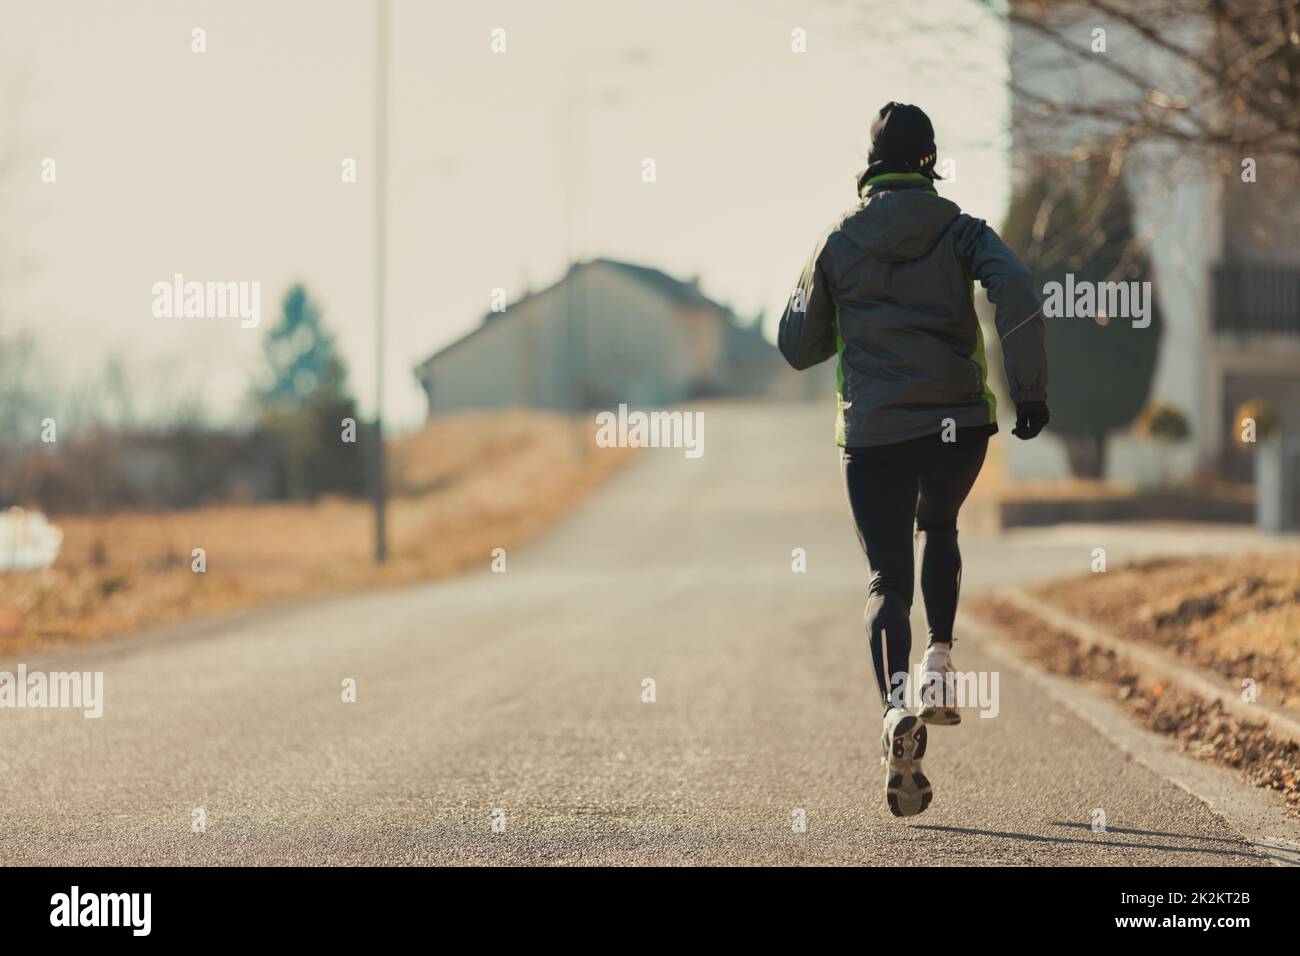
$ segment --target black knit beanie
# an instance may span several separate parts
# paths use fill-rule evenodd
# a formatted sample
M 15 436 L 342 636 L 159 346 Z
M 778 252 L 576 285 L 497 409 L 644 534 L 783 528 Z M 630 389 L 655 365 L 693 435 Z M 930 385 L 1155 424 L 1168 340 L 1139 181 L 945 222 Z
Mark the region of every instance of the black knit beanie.
M 870 151 L 868 155 L 868 166 L 861 181 L 887 173 L 920 173 L 932 179 L 937 178 L 934 169 L 937 157 L 933 126 L 927 115 L 918 106 L 889 102 L 880 111 L 870 126 Z

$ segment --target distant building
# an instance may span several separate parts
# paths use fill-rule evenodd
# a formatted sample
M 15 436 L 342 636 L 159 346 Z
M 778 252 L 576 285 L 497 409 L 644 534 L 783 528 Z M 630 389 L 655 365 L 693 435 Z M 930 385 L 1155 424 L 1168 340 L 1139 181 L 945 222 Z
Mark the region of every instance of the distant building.
M 461 410 L 517 406 L 557 410 L 612 408 L 618 405 L 661 406 L 707 396 L 792 395 L 802 387 L 758 329 L 758 322 L 742 326 L 732 311 L 701 293 L 696 282 L 684 282 L 653 268 L 602 258 L 573 265 L 559 282 L 485 315 L 480 326 L 415 367 L 415 375 L 425 392 L 430 414 Z

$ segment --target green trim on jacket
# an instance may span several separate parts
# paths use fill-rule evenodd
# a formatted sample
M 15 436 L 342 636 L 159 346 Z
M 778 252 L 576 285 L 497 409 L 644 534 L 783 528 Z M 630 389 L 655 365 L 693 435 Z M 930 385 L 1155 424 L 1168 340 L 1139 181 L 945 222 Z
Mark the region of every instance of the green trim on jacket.
M 836 441 L 839 446 L 845 447 L 847 438 L 847 432 L 845 418 L 845 404 L 843 396 L 845 379 L 843 361 L 846 344 L 841 334 L 840 321 L 840 307 L 836 302 L 834 312 L 834 329 L 837 355 L 836 362 L 836 402 L 837 406 L 836 427 Z
M 996 396 L 989 386 L 988 368 L 982 326 L 976 316 L 977 348 L 971 357 L 979 365 L 981 372 L 981 381 L 983 388 L 983 398 L 989 410 L 989 423 L 996 424 L 997 420 L 997 401 Z M 968 274 L 966 275 L 973 311 L 974 307 L 974 278 Z

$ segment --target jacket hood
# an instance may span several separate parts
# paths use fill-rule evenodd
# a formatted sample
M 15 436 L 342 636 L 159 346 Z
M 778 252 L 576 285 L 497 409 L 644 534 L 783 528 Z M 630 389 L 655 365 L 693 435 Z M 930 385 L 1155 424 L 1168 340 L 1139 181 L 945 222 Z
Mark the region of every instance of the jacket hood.
M 901 262 L 921 257 L 930 251 L 961 211 L 956 204 L 939 196 L 925 177 L 908 178 L 893 182 L 869 182 L 860 208 L 842 223 L 840 232 L 874 258 L 889 262 Z

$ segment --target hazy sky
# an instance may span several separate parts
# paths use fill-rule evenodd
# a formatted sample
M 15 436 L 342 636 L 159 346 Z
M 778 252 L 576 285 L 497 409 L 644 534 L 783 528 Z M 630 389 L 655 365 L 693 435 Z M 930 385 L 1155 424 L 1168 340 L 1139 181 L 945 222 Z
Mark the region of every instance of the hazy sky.
M 497 286 L 512 297 L 557 280 L 569 258 L 565 210 L 575 211 L 578 257 L 605 255 L 651 264 L 684 278 L 699 274 L 704 291 L 748 316 L 766 307 L 771 325 L 819 231 L 854 200 L 852 174 L 864 164 L 867 124 L 889 99 L 918 103 L 935 119 L 941 156 L 956 160 L 957 180 L 940 189 L 974 215 L 999 223 L 1007 199 L 1005 36 L 974 0 L 939 0 L 908 7 L 915 22 L 902 22 L 895 3 L 534 0 L 453 4 L 394 0 L 392 14 L 386 415 L 397 424 L 417 422 L 425 410 L 411 365 L 477 324 Z M 288 284 L 300 278 L 319 301 L 351 367 L 351 382 L 367 413 L 373 408 L 373 183 L 375 6 L 360 0 L 200 0 L 33 2 L 0 0 L 0 155 L 11 163 L 0 187 L 0 328 L 31 327 L 65 379 L 96 373 L 110 354 L 126 358 L 145 404 L 199 387 L 217 416 L 232 414 L 260 357 L 260 341 Z M 189 279 L 261 282 L 262 327 L 245 330 L 235 320 L 153 318 L 152 286 L 178 273 Z M 791 52 L 791 30 L 807 30 L 807 53 Z M 358 183 L 341 182 L 342 162 L 357 159 Z M 642 159 L 655 159 L 657 182 L 641 182 Z M 193 29 L 206 30 L 206 53 L 191 52 Z M 42 160 L 55 160 L 56 182 L 41 182 Z M 490 50 L 495 28 L 505 30 L 506 53 Z M 649 51 L 648 63 L 621 55 L 632 48 Z M 578 135 L 565 133 L 570 109 Z

